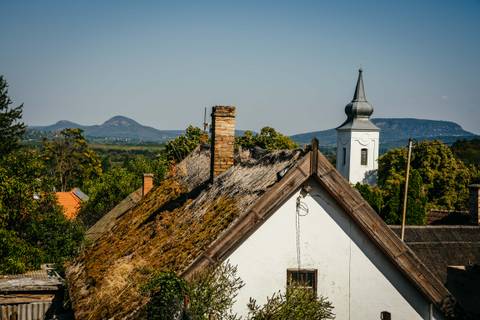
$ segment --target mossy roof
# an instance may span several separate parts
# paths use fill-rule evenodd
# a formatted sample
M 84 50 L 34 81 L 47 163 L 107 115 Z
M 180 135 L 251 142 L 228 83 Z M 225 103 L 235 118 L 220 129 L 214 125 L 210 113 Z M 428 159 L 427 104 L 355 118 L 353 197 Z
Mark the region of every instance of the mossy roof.
M 81 319 L 102 319 L 109 318 L 120 319 L 139 318 L 143 307 L 149 300 L 140 293 L 140 288 L 154 271 L 174 271 L 180 274 L 212 244 L 215 240 L 228 231 L 230 226 L 248 212 L 250 207 L 296 163 L 305 153 L 301 150 L 273 152 L 258 159 L 248 156 L 238 157 L 234 166 L 210 183 L 209 178 L 210 159 L 208 150 L 203 150 L 199 148 L 176 166 L 172 167 L 167 178 L 150 192 L 135 206 L 118 217 L 110 231 L 105 233 L 92 245 L 84 250 L 79 257 L 68 266 L 67 273 L 70 294 L 76 318 Z

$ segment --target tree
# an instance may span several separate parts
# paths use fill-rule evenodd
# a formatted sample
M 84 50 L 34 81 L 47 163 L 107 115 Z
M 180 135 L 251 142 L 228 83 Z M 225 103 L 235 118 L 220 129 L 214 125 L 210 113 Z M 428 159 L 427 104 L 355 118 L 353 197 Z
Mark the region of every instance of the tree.
M 459 140 L 454 143 L 451 147 L 454 154 L 467 165 L 472 165 L 480 167 L 480 139 L 473 139 L 471 140 Z
M 13 103 L 8 94 L 8 86 L 6 81 L 0 74 L 0 157 L 5 155 L 18 148 L 21 138 L 25 132 L 26 126 L 21 121 L 23 104 L 13 108 L 9 107 Z
M 278 132 L 274 128 L 268 127 L 264 127 L 259 134 L 255 135 L 252 131 L 245 131 L 244 135 L 236 138 L 236 145 L 248 149 L 255 147 L 259 147 L 270 151 L 286 149 L 294 149 L 298 147 L 296 143 L 288 137 Z
M 67 220 L 57 204 L 55 196 L 51 191 L 53 187 L 52 180 L 46 173 L 46 168 L 39 153 L 34 150 L 19 149 L 11 153 L 0 162 L 0 273 L 17 273 L 36 268 L 42 263 L 61 263 L 66 259 L 76 254 L 77 250 L 83 239 L 83 229 L 77 223 Z
M 51 140 L 43 140 L 43 150 L 44 160 L 48 165 L 50 169 L 50 174 L 56 178 L 55 186 L 58 190 L 65 191 L 75 187 L 82 187 L 84 183 L 88 180 L 99 176 L 102 171 L 101 166 L 101 162 L 97 154 L 89 147 L 81 129 L 68 128 L 61 131 L 58 136 Z
M 249 319 L 254 320 L 279 320 L 302 319 L 311 320 L 334 319 L 333 306 L 328 300 L 323 297 L 319 297 L 311 290 L 296 286 L 291 286 L 286 289 L 286 293 L 278 292 L 270 297 L 268 297 L 265 305 L 259 306 L 253 298 L 248 305 L 249 311 Z
M 468 184 L 472 181 L 473 173 L 462 161 L 455 157 L 450 148 L 446 145 L 439 141 L 424 141 L 413 145 L 411 165 L 412 171 L 417 170 L 421 178 L 427 199 L 427 209 L 433 207 L 452 210 L 462 210 L 468 207 Z M 378 183 L 380 188 L 385 189 L 389 185 L 402 183 L 405 173 L 407 153 L 406 149 L 394 149 L 383 155 L 379 160 Z
M 89 196 L 89 201 L 82 203 L 79 213 L 77 217 L 87 228 L 93 225 L 102 217 L 133 191 L 140 187 L 141 183 L 141 178 L 125 168 L 115 167 L 95 179 L 86 181 L 84 185 L 84 190 Z
M 204 135 L 202 129 L 190 125 L 186 130 L 185 134 L 182 135 L 170 141 L 166 145 L 165 150 L 168 160 L 178 162 L 182 160 L 196 148 L 202 141 Z
M 407 209 L 406 224 L 425 224 L 427 211 L 432 208 L 437 208 L 453 210 L 460 210 L 468 208 L 468 194 L 467 186 L 479 176 L 478 171 L 473 167 L 469 167 L 456 157 L 448 146 L 438 141 L 426 141 L 415 144 L 412 153 L 410 178 L 407 200 Z M 403 148 L 391 150 L 379 158 L 378 183 L 377 187 L 356 184 L 356 187 L 365 199 L 388 224 L 400 224 L 404 193 L 405 172 L 407 157 L 407 150 Z
M 146 310 L 148 319 L 180 319 L 199 320 L 217 319 L 219 320 L 225 319 L 233 320 L 239 318 L 230 311 L 239 289 L 243 286 L 243 283 L 237 275 L 237 268 L 227 263 L 211 267 L 206 269 L 194 275 L 188 282 L 177 276 L 172 272 L 166 272 L 154 273 L 150 280 L 146 284 L 142 286 L 142 292 L 150 297 L 150 301 L 147 306 Z

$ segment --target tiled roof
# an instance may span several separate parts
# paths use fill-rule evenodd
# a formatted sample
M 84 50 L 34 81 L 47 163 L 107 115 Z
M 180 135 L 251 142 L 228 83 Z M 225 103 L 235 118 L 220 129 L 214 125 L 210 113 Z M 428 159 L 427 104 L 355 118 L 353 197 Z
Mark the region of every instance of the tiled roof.
M 405 242 L 424 263 L 430 270 L 442 283 L 446 283 L 448 266 L 462 266 L 480 264 L 480 226 L 407 226 L 405 230 Z M 400 226 L 389 226 L 397 235 L 400 235 Z
M 77 196 L 75 192 L 76 188 L 71 191 L 65 192 L 56 192 L 57 201 L 63 208 L 64 215 L 69 219 L 74 219 L 77 215 L 81 205 L 82 199 Z

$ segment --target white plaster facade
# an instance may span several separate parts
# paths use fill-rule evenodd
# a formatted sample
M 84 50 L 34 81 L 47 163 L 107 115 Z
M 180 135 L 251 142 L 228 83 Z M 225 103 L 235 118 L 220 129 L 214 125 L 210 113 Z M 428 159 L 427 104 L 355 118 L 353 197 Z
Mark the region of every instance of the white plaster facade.
M 302 199 L 302 203 L 308 207 L 308 214 L 300 218 L 300 247 L 301 267 L 317 269 L 318 273 L 317 289 L 319 295 L 325 296 L 332 302 L 337 319 L 380 319 L 381 311 L 389 311 L 395 320 L 434 319 L 442 319 L 440 314 L 414 286 L 403 275 L 357 226 L 353 221 L 316 182 L 311 181 L 312 190 Z M 230 255 L 228 259 L 231 264 L 238 266 L 238 274 L 245 283 L 238 296 L 233 310 L 241 315 L 246 315 L 249 298 L 253 297 L 260 304 L 266 303 L 266 297 L 279 290 L 285 290 L 287 278 L 287 269 L 297 267 L 296 234 L 296 199 L 301 194 L 300 189 L 288 200 L 239 246 Z
M 377 130 L 368 131 L 364 130 L 359 131 L 353 130 L 337 130 L 337 151 L 336 168 L 350 183 L 355 184 L 358 182 L 372 184 L 376 184 L 376 180 L 378 167 L 379 145 L 379 131 Z M 366 164 L 362 164 L 361 157 L 362 149 L 366 149 L 367 155 L 367 159 Z

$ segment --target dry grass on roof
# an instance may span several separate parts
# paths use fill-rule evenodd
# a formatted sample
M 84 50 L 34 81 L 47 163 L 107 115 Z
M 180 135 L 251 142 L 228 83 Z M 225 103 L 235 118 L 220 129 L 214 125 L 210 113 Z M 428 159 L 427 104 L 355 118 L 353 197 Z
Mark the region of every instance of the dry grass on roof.
M 119 319 L 138 318 L 147 298 L 140 294 L 140 288 L 155 271 L 170 271 L 181 272 L 230 226 L 240 216 L 247 213 L 248 208 L 271 186 L 279 179 L 278 173 L 290 168 L 303 153 L 299 151 L 283 151 L 270 154 L 258 160 L 250 158 L 245 159 L 216 179 L 212 185 L 208 183 L 210 162 L 208 152 L 197 150 L 173 169 L 168 178 L 155 188 L 136 206 L 119 218 L 111 232 L 102 236 L 92 247 L 86 249 L 83 253 L 67 270 L 71 297 L 76 316 L 80 319 L 91 319 L 114 318 Z

